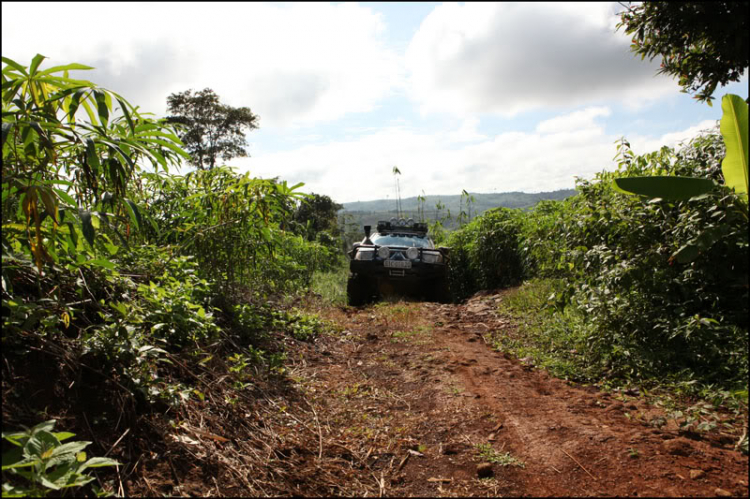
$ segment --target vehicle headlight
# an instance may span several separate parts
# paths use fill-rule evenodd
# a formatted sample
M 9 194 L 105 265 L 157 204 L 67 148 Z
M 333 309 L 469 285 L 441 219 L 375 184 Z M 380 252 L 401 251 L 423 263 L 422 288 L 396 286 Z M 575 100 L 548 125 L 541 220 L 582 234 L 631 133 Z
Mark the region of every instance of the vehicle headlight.
M 383 246 L 379 248 L 377 252 L 379 257 L 383 259 L 387 259 L 390 255 L 390 248 L 386 246 Z
M 423 251 L 422 256 L 422 261 L 425 263 L 435 264 L 439 263 L 443 263 L 443 255 L 439 252 L 433 252 Z
M 354 259 L 357 260 L 373 260 L 375 252 L 374 249 L 368 248 L 365 249 L 359 248 L 355 254 Z
M 406 250 L 406 256 L 411 260 L 415 259 L 419 256 L 419 252 L 418 248 L 414 247 L 411 247 Z

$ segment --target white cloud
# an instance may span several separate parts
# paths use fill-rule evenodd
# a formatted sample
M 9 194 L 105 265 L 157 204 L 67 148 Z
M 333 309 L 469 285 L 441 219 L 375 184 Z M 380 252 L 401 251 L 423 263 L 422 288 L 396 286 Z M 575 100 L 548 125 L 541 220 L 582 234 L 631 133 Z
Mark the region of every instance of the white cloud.
M 355 4 L 330 4 L 189 3 L 132 3 L 80 4 L 66 3 L 34 4 L 34 36 L 28 37 L 28 24 L 22 21 L 28 14 L 29 4 L 3 3 L 2 45 L 4 55 L 26 65 L 38 50 L 51 59 L 50 65 L 78 62 L 98 68 L 86 77 L 120 93 L 146 110 L 161 114 L 166 111 L 166 97 L 173 92 L 210 87 L 226 102 L 235 106 L 248 106 L 261 117 L 261 126 L 279 126 L 338 118 L 348 113 L 369 111 L 402 80 L 400 58 L 385 46 L 383 20 L 368 7 Z M 45 32 L 51 35 L 46 45 L 42 43 Z
M 677 84 L 667 76 L 655 77 L 655 63 L 644 62 L 629 51 L 629 39 L 621 32 L 615 34 L 616 14 L 622 7 L 615 3 L 472 3 L 444 4 L 437 7 L 423 22 L 406 52 L 406 63 L 410 73 L 410 95 L 422 105 L 422 112 L 446 112 L 462 115 L 484 112 L 510 116 L 536 108 L 566 108 L 598 103 L 611 99 L 635 107 L 642 106 L 676 90 Z
M 325 144 L 307 145 L 291 151 L 271 153 L 256 153 L 253 157 L 232 162 L 251 171 L 253 175 L 265 177 L 280 176 L 292 183 L 305 182 L 304 191 L 326 194 L 341 202 L 394 197 L 393 165 L 398 166 L 401 172 L 400 180 L 403 197 L 416 196 L 423 190 L 429 195 L 459 194 L 463 188 L 471 192 L 545 191 L 574 187 L 575 177 L 592 178 L 598 171 L 614 169 L 615 141 L 620 137 L 605 133 L 604 125 L 596 119 L 609 116 L 609 109 L 592 107 L 550 119 L 541 123 L 533 133 L 507 132 L 491 137 L 476 136 L 472 142 L 451 142 L 445 137 L 460 136 L 471 123 L 464 122 L 456 129 L 430 134 L 403 127 L 390 127 L 349 140 L 335 140 Z M 713 121 L 705 121 L 681 131 L 657 136 L 628 136 L 635 151 L 641 154 L 691 138 L 712 125 Z
M 573 129 L 587 129 L 599 126 L 594 120 L 600 116 L 608 116 L 611 114 L 609 108 L 605 107 L 593 107 L 543 121 L 536 126 L 536 131 L 542 133 L 554 133 L 567 131 Z
M 633 150 L 636 154 L 644 154 L 658 150 L 663 146 L 674 147 L 678 147 L 681 143 L 685 143 L 704 132 L 714 129 L 717 124 L 717 120 L 704 120 L 697 124 L 681 131 L 667 133 L 657 138 L 646 136 L 639 134 L 633 134 L 626 137 L 630 143 Z

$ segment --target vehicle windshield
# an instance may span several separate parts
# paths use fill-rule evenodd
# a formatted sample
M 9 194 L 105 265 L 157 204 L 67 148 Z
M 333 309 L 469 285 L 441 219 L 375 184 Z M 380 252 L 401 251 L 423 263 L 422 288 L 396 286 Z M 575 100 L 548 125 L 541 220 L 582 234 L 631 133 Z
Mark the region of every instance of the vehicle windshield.
M 432 249 L 434 248 L 432 241 L 426 237 L 413 234 L 381 234 L 375 233 L 370 238 L 373 243 L 380 246 L 393 246 L 418 247 Z

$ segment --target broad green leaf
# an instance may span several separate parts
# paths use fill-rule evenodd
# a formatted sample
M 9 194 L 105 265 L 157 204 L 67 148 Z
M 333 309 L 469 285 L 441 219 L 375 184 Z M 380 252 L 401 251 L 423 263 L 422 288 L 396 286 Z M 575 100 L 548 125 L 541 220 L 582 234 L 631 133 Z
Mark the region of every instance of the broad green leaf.
M 613 188 L 618 192 L 630 195 L 638 195 L 650 198 L 660 198 L 672 201 L 686 200 L 711 191 L 715 186 L 715 181 L 708 179 L 674 176 L 650 176 L 646 177 L 626 177 L 614 179 Z
M 720 129 L 726 146 L 726 155 L 722 163 L 722 171 L 724 175 L 726 185 L 734 189 L 738 193 L 748 195 L 748 105 L 740 96 L 729 94 L 722 97 L 722 106 L 723 114 L 720 125 Z
M 57 433 L 53 433 L 58 440 L 62 442 L 63 441 L 67 439 L 71 438 L 76 435 L 75 434 L 70 432 L 55 432 Z
M 61 487 L 59 486 L 55 483 L 49 480 L 46 476 L 42 475 L 40 475 L 39 477 L 38 475 L 38 480 L 43 486 L 53 490 L 60 490 Z
M 52 454 L 52 457 L 55 457 L 66 454 L 75 454 L 79 452 L 91 444 L 91 442 L 85 441 L 77 441 L 60 445 L 59 447 L 55 448 Z
M 31 429 L 31 434 L 33 434 L 37 432 L 38 431 L 46 431 L 51 432 L 54 427 L 56 423 L 56 420 L 49 420 L 44 422 L 43 422 L 36 425 Z
M 41 431 L 36 431 L 29 439 L 24 447 L 24 451 L 23 453 L 25 457 L 36 457 L 44 459 L 50 457 L 52 450 L 61 444 L 58 439 L 51 433 L 42 429 Z

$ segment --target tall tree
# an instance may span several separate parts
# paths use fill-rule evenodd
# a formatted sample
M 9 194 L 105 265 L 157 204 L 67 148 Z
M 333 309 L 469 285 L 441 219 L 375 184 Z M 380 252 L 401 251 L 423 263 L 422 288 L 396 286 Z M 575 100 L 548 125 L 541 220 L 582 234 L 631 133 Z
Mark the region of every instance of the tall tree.
M 745 1 L 733 2 L 681 2 L 647 1 L 633 5 L 629 1 L 625 11 L 620 12 L 621 22 L 617 24 L 617 29 L 624 27 L 627 35 L 633 34 L 631 50 L 643 58 L 648 57 L 652 60 L 657 56 L 662 56 L 661 68 L 658 73 L 677 76 L 684 93 L 694 93 L 697 100 L 711 104 L 712 96 L 718 84 L 725 85 L 739 80 L 748 65 L 750 42 L 748 38 L 748 15 L 750 11 L 750 3 Z
M 250 108 L 246 107 L 235 108 L 221 103 L 217 94 L 209 87 L 194 94 L 192 89 L 179 93 L 171 94 L 167 100 L 171 115 L 166 118 L 171 123 L 178 123 L 186 126 L 180 137 L 192 158 L 191 163 L 200 169 L 211 169 L 216 166 L 217 158 L 227 161 L 235 157 L 247 157 L 245 136 L 244 131 L 258 128 L 259 117 L 251 112 Z

